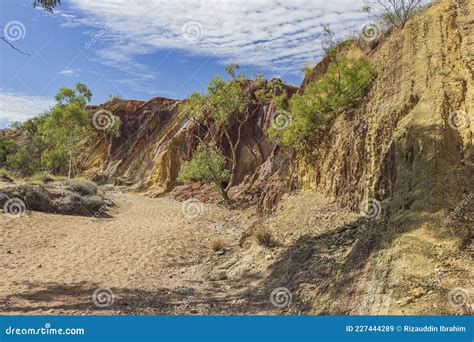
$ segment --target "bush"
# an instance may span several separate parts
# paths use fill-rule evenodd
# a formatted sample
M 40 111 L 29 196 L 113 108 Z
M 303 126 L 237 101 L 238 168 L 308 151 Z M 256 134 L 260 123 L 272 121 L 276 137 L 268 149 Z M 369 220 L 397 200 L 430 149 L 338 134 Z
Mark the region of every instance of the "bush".
M 68 184 L 66 188 L 67 190 L 72 191 L 78 193 L 82 196 L 92 196 L 97 194 L 98 188 L 96 184 L 95 183 L 85 179 L 81 179 L 80 178 L 76 179 L 68 180 Z
M 270 247 L 274 246 L 274 241 L 271 233 L 268 229 L 264 228 L 258 228 L 254 233 L 254 235 L 258 244 L 265 247 Z
M 226 243 L 224 239 L 220 238 L 216 238 L 216 239 L 211 240 L 210 244 L 211 248 L 214 252 L 216 252 L 224 250 Z
M 11 138 L 6 136 L 0 135 L 0 167 L 6 167 L 7 165 L 7 159 L 10 154 L 15 152 L 18 148 L 16 145 L 15 141 Z
M 190 180 L 204 182 L 202 183 L 214 184 L 219 192 L 226 202 L 230 201 L 223 183 L 228 181 L 230 177 L 230 172 L 225 168 L 226 162 L 226 158 L 213 146 L 208 146 L 204 144 L 200 144 L 195 151 L 192 159 L 184 163 L 178 176 L 178 181 L 185 182 Z
M 313 84 L 308 87 L 302 95 L 296 93 L 290 100 L 289 124 L 283 128 L 271 127 L 270 134 L 278 140 L 281 144 L 286 145 L 298 146 L 306 144 L 311 141 L 313 137 L 324 130 L 328 121 L 332 118 L 333 114 L 339 111 L 353 107 L 360 103 L 376 77 L 377 73 L 369 61 L 365 58 L 344 57 L 333 58 L 326 73 Z

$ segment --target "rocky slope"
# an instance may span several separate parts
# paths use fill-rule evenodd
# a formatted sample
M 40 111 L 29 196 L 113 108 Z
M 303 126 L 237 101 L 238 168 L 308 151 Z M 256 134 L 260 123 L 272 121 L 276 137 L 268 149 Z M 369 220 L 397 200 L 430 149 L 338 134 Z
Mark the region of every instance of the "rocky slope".
M 341 206 L 357 211 L 367 203 L 372 204 L 373 214 L 329 228 L 324 233 L 307 231 L 296 221 L 291 228 L 299 238 L 293 239 L 282 238 L 288 244 L 275 264 L 270 284 L 285 286 L 302 297 L 312 313 L 452 313 L 468 309 L 449 305 L 447 299 L 453 290 L 461 288 L 467 296 L 472 295 L 472 267 L 468 268 L 474 217 L 474 156 L 473 141 L 474 109 L 474 2 L 465 0 L 440 0 L 422 12 L 402 30 L 394 30 L 368 46 L 351 48 L 354 53 L 367 55 L 378 70 L 378 77 L 363 104 L 359 108 L 340 114 L 329 127 L 322 142 L 314 148 L 312 155 L 295 155 L 278 147 L 268 139 L 267 129 L 274 114 L 272 108 L 260 108 L 258 114 L 245 128 L 245 142 L 239 154 L 239 175 L 234 193 L 257 205 L 261 213 L 269 213 L 279 201 L 285 191 L 292 189 L 313 189 Z M 182 161 L 189 158 L 196 143 L 190 133 L 198 129 L 178 113 L 178 101 L 156 98 L 146 102 L 115 100 L 101 106 L 121 117 L 123 124 L 121 136 L 110 143 L 106 140 L 100 141 L 86 161 L 91 173 L 99 170 L 123 183 L 154 196 L 172 190 Z M 327 68 L 327 60 L 323 60 L 303 83 L 303 88 Z M 247 266 L 245 256 L 255 252 L 251 243 L 249 249 L 235 250 L 243 267 Z M 292 214 L 294 206 L 285 209 L 278 217 Z M 320 253 L 329 245 L 337 247 L 330 253 Z
M 111 140 L 107 138 L 100 139 L 89 153 L 84 156 L 84 166 L 87 170 L 86 175 L 90 178 L 109 178 L 122 185 L 128 185 L 133 189 L 146 192 L 149 196 L 157 196 L 171 191 L 176 185 L 176 179 L 183 161 L 189 160 L 200 139 L 208 140 L 208 134 L 200 129 L 199 125 L 189 120 L 179 112 L 180 101 L 162 98 L 155 98 L 147 102 L 115 99 L 91 110 L 108 111 L 119 117 L 122 122 L 120 136 Z M 248 178 L 263 164 L 272 159 L 278 147 L 268 136 L 268 129 L 275 114 L 272 106 L 261 106 L 251 110 L 256 113 L 244 125 L 242 131 L 242 142 L 238 151 L 237 174 L 235 178 L 235 185 L 248 183 Z M 236 136 L 238 123 L 235 119 L 231 124 L 229 131 L 232 136 Z M 247 90 L 252 94 L 262 87 L 251 82 Z M 220 143 L 224 152 L 231 155 L 224 139 Z M 243 189 L 234 189 L 234 193 L 241 193 L 253 186 L 248 184 Z M 285 86 L 289 95 L 296 92 L 297 88 Z M 214 130 L 213 134 L 219 136 L 219 132 Z M 271 174 L 276 171 L 273 166 Z
M 356 301 L 353 309 L 363 302 L 362 312 L 379 313 L 388 292 L 393 300 L 390 313 L 420 312 L 405 308 L 408 293 L 416 288 L 422 298 L 417 300 L 426 312 L 443 312 L 444 308 L 428 309 L 435 303 L 445 303 L 449 289 L 461 287 L 472 294 L 472 286 L 458 273 L 452 273 L 457 267 L 466 271 L 466 278 L 472 278 L 472 268 L 466 268 L 470 263 L 467 256 L 472 250 L 474 171 L 473 129 L 474 119 L 473 59 L 474 45 L 474 3 L 467 1 L 439 1 L 409 23 L 403 31 L 396 31 L 382 39 L 377 48 L 367 52 L 380 73 L 363 106 L 338 117 L 328 131 L 324 144 L 317 147 L 313 158 L 301 158 L 299 165 L 299 182 L 302 187 L 313 188 L 346 206 L 357 210 L 364 201 L 377 200 L 381 205 L 381 223 L 374 226 L 378 231 L 367 230 L 363 238 L 372 240 L 365 266 L 370 272 L 364 276 L 372 295 L 365 291 L 348 295 L 347 301 Z M 438 260 L 437 255 L 442 249 L 451 249 L 449 258 Z M 425 297 L 435 287 L 437 296 Z M 362 280 L 358 276 L 353 285 Z

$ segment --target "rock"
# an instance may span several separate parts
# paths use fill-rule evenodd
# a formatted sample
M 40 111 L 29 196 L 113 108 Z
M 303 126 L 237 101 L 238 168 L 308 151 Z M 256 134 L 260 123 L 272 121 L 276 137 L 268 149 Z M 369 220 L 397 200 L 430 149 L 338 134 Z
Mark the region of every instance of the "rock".
M 410 294 L 415 298 L 419 298 L 425 294 L 426 292 L 423 288 L 419 287 L 416 288 L 409 292 L 411 293 Z
M 89 179 L 95 183 L 99 185 L 103 185 L 109 182 L 110 180 L 108 176 L 104 173 L 102 171 L 98 171 L 92 175 L 91 176 Z
M 201 187 L 201 183 L 200 183 L 194 182 L 196 183 L 192 183 L 191 186 L 191 190 L 199 190 Z
M 265 260 L 269 261 L 273 259 L 273 256 L 271 255 L 266 255 L 265 258 Z
M 80 179 L 72 179 L 67 182 L 66 190 L 80 194 L 82 196 L 92 196 L 97 194 L 98 187 L 97 186 L 94 182 Z
M 221 281 L 227 279 L 227 275 L 225 270 L 222 270 L 217 272 L 212 275 L 211 274 L 210 280 L 213 281 Z
M 85 183 L 81 180 L 79 185 L 70 181 L 63 183 L 56 183 L 52 186 L 27 184 L 7 187 L 0 190 L 0 206 L 3 206 L 6 201 L 13 198 L 20 198 L 24 203 L 27 210 L 61 214 L 86 216 L 93 217 L 100 217 L 105 216 L 108 208 L 109 207 L 103 197 L 92 195 L 83 195 L 97 192 L 95 191 L 96 186 L 91 183 Z

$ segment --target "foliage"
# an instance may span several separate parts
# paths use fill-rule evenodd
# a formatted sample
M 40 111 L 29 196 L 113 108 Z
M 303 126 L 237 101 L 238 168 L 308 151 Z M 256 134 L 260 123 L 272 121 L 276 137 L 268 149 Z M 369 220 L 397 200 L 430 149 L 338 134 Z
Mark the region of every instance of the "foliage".
M 94 136 L 99 138 L 116 137 L 120 135 L 121 119 L 113 115 L 110 119 L 110 125 L 104 130 L 94 130 L 92 116 L 87 107 L 93 93 L 83 84 L 77 83 L 75 88 L 62 88 L 55 96 L 57 104 L 47 112 L 28 120 L 23 123 L 13 122 L 10 126 L 16 133 L 16 139 L 5 136 L 0 136 L 0 166 L 8 169 L 22 176 L 27 177 L 36 173 L 47 172 L 55 175 L 68 173 L 69 177 L 78 173 L 77 158 L 87 144 Z
M 308 64 L 304 66 L 301 69 L 301 70 L 303 73 L 305 77 L 309 75 L 312 71 L 314 67 L 314 65 L 310 64 Z
M 376 14 L 383 23 L 388 26 L 395 26 L 401 28 L 405 26 L 409 19 L 419 11 L 422 6 L 422 0 L 366 0 L 363 10 L 367 12 Z
M 76 166 L 76 158 L 83 145 L 92 137 L 92 131 L 90 115 L 85 107 L 90 100 L 92 95 L 91 91 L 83 84 L 77 83 L 75 89 L 66 88 L 62 88 L 55 97 L 57 103 L 46 116 L 44 122 L 39 128 L 39 132 L 43 140 L 53 148 L 49 151 L 52 154 L 48 160 L 54 162 L 63 159 L 64 155 L 68 155 L 69 162 L 68 173 L 70 177 Z
M 235 70 L 239 66 L 231 65 L 226 68 L 227 73 L 232 77 L 230 81 L 226 81 L 219 76 L 214 76 L 206 87 L 207 94 L 203 94 L 195 92 L 191 94 L 181 107 L 181 111 L 186 113 L 191 119 L 200 120 L 207 116 L 211 118 L 217 123 L 221 125 L 229 125 L 232 114 L 244 111 L 250 102 L 250 96 L 243 91 L 242 87 L 243 75 L 236 75 Z
M 303 95 L 295 94 L 290 101 L 291 125 L 281 130 L 272 127 L 270 130 L 271 135 L 284 145 L 292 145 L 296 146 L 307 143 L 315 133 L 324 129 L 325 125 L 331 117 L 333 113 L 356 106 L 363 98 L 376 76 L 376 71 L 368 60 L 364 58 L 353 58 L 345 56 L 339 57 L 331 62 L 326 73 L 306 89 Z
M 273 102 L 276 108 L 277 109 L 283 109 L 288 101 L 288 96 L 282 81 L 278 78 L 274 78 L 269 82 L 267 82 L 265 86 L 255 92 L 255 95 L 258 103 L 268 104 Z
M 225 157 L 212 146 L 209 146 L 205 144 L 200 144 L 197 148 L 193 155 L 193 158 L 189 161 L 185 162 L 179 174 L 178 179 L 180 181 L 186 181 L 190 180 L 199 181 L 206 183 L 213 183 L 218 186 L 230 179 L 229 171 L 225 169 L 226 161 Z
M 55 97 L 57 104 L 48 112 L 30 119 L 23 123 L 14 122 L 10 125 L 16 132 L 18 138 L 14 139 L 0 136 L 0 167 L 4 167 L 23 176 L 30 176 L 35 173 L 46 172 L 56 175 L 68 173 L 69 177 L 77 173 L 78 169 L 76 158 L 93 136 L 114 137 L 119 136 L 121 123 L 120 119 L 114 115 L 110 120 L 112 124 L 103 131 L 93 129 L 92 116 L 86 107 L 92 96 L 91 91 L 83 84 L 77 83 L 74 89 L 62 88 Z
M 48 11 L 52 13 L 56 6 L 60 4 L 61 4 L 61 0 L 34 0 L 33 5 L 33 7 L 41 7 Z
M 237 165 L 237 152 L 241 143 L 241 131 L 243 126 L 257 111 L 250 108 L 254 101 L 246 85 L 249 84 L 244 75 L 237 73 L 238 65 L 232 64 L 225 68 L 230 80 L 226 81 L 219 76 L 214 76 L 206 87 L 206 93 L 194 93 L 180 106 L 180 111 L 196 123 L 207 133 L 208 137 L 205 142 L 200 136 L 195 137 L 200 141 L 200 145 L 194 154 L 193 159 L 183 167 L 181 179 L 199 179 L 207 183 L 214 183 L 226 202 L 230 202 L 227 193 L 234 181 Z M 221 139 L 225 139 L 230 149 L 230 156 L 226 156 L 216 148 L 220 145 Z M 233 124 L 237 124 L 237 134 L 231 135 L 229 130 Z M 218 137 L 213 133 L 222 132 Z
M 1 135 L 3 136 L 0 136 L 0 168 L 5 168 L 8 166 L 7 163 L 7 159 L 10 154 L 15 153 L 18 148 L 15 142 L 12 138 L 5 136 Z

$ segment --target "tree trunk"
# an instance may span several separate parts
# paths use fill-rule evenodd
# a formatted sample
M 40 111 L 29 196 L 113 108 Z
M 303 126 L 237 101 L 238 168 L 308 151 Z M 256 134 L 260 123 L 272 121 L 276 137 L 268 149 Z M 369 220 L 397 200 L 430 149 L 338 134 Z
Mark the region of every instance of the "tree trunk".
M 68 177 L 70 180 L 71 176 L 72 160 L 72 154 L 70 151 L 69 156 L 69 164 Z
M 217 184 L 219 193 L 220 193 L 226 204 L 226 205 L 230 205 L 232 202 L 228 195 L 228 190 L 225 189 L 221 184 Z
M 226 188 L 224 189 L 227 191 L 229 191 L 235 180 L 237 164 L 237 155 L 236 150 L 235 148 L 231 148 L 232 152 L 231 172 L 229 182 Z

